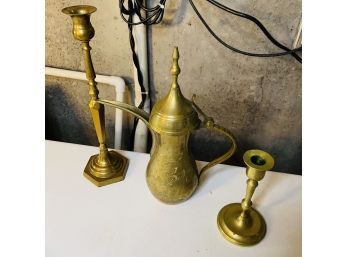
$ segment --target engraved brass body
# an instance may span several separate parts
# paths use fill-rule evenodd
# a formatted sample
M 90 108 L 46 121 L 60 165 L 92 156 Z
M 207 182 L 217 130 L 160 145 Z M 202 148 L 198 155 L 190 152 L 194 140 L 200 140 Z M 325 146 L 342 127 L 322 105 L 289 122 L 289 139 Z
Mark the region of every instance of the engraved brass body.
M 230 131 L 214 123 L 212 117 L 207 117 L 199 107 L 194 102 L 195 94 L 191 101 L 185 98 L 182 94 L 177 80 L 180 70 L 178 63 L 179 55 L 178 47 L 175 47 L 173 53 L 173 62 L 171 70 L 172 78 L 172 83 L 169 92 L 164 98 L 159 100 L 154 106 L 150 114 L 133 106 L 123 103 L 104 100 L 98 102 L 124 110 L 136 116 L 144 122 L 150 130 L 153 138 L 153 142 L 150 154 L 151 157 L 147 167 L 146 178 L 149 189 L 154 196 L 161 201 L 170 204 L 179 203 L 189 198 L 193 193 L 197 187 L 200 175 L 209 168 L 224 161 L 232 156 L 236 149 L 236 143 L 234 137 Z M 207 164 L 199 172 L 194 159 L 188 148 L 188 142 L 191 132 L 201 127 L 215 130 L 228 137 L 231 142 L 231 148 L 223 155 Z M 203 117 L 202 122 L 199 118 L 199 115 Z
M 243 160 L 247 166 L 246 173 L 248 177 L 246 195 L 241 203 L 234 203 L 224 206 L 220 211 L 217 218 L 218 227 L 223 236 L 229 241 L 235 244 L 246 246 L 255 244 L 261 241 L 264 237 L 266 233 L 266 224 L 264 219 L 260 213 L 252 207 L 252 203 L 251 199 L 259 181 L 263 179 L 266 171 L 272 169 L 274 165 L 274 161 L 271 155 L 261 150 L 248 150 L 243 156 Z
M 98 93 L 94 79 L 94 72 L 90 57 L 88 41 L 93 37 L 92 28 L 89 21 L 89 14 L 96 10 L 92 7 L 88 6 L 77 6 L 63 9 L 63 12 L 68 14 L 73 18 L 74 26 L 73 33 L 76 39 L 82 41 L 83 48 L 86 62 L 86 72 L 89 80 L 91 100 L 90 105 L 99 140 L 102 146 L 100 155 L 107 150 L 104 143 L 105 132 L 103 123 L 100 123 L 100 117 L 104 115 L 103 106 L 106 105 L 121 109 L 130 113 L 142 120 L 150 129 L 153 139 L 152 149 L 150 153 L 151 157 L 147 167 L 146 178 L 149 189 L 156 198 L 165 203 L 177 203 L 188 199 L 193 193 L 197 187 L 200 175 L 209 168 L 224 161 L 233 155 L 236 149 L 236 142 L 231 132 L 224 128 L 214 123 L 213 119 L 205 115 L 202 111 L 194 102 L 195 94 L 191 101 L 185 98 L 182 94 L 177 81 L 180 70 L 178 63 L 179 56 L 178 47 L 174 48 L 171 72 L 173 78 L 169 93 L 155 104 L 150 115 L 149 114 L 131 105 L 119 102 L 104 100 L 98 98 Z M 215 130 L 222 133 L 228 137 L 232 144 L 230 149 L 223 155 L 204 166 L 199 173 L 194 159 L 188 148 L 188 142 L 191 132 L 199 127 L 203 127 Z M 203 117 L 202 122 L 198 117 L 199 115 Z

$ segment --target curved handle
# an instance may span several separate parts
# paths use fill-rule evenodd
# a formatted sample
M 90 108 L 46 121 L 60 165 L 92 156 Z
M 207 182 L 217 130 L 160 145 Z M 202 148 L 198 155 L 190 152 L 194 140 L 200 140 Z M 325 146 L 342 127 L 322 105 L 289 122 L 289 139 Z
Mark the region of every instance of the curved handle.
M 229 150 L 221 156 L 218 157 L 204 166 L 201 170 L 198 176 L 198 180 L 202 174 L 208 169 L 216 165 L 217 164 L 221 163 L 229 158 L 235 153 L 237 146 L 236 141 L 231 131 L 219 125 L 215 124 L 213 118 L 209 117 L 203 113 L 203 111 L 195 104 L 194 100 L 196 96 L 197 95 L 193 95 L 192 99 L 192 103 L 193 107 L 198 113 L 204 117 L 202 127 L 218 131 L 228 137 L 232 144 Z
M 232 144 L 232 145 L 228 151 L 222 155 L 223 156 L 218 157 L 204 166 L 198 176 L 200 178 L 203 172 L 217 164 L 221 163 L 231 157 L 235 152 L 237 147 L 236 142 L 236 141 L 233 135 L 229 130 L 214 123 L 212 120 L 211 125 L 209 121 L 206 127 L 206 128 L 211 129 L 218 131 L 222 133 L 228 137 Z

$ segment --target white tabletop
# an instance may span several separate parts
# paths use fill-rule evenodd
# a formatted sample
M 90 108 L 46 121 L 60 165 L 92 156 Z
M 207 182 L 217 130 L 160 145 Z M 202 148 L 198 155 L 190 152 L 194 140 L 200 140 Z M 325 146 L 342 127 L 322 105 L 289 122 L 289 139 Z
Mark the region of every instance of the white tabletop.
M 225 165 L 218 165 L 207 171 L 198 189 L 190 199 L 177 205 L 166 205 L 155 199 L 147 188 L 145 177 L 146 166 L 150 157 L 148 154 L 123 151 L 119 151 L 131 160 L 125 181 L 98 188 L 81 175 L 90 156 L 98 153 L 98 148 L 87 146 L 50 141 L 46 141 L 46 257 L 111 257 L 115 256 L 126 257 L 186 257 L 199 256 L 222 257 L 301 257 L 301 189 L 302 181 L 301 176 L 272 172 L 268 172 L 257 188 L 253 198 L 254 207 L 261 212 L 267 222 L 267 234 L 259 244 L 249 247 L 243 247 L 232 244 L 223 238 L 217 227 L 217 215 L 220 209 L 227 204 L 240 201 L 244 197 L 246 186 L 245 168 Z

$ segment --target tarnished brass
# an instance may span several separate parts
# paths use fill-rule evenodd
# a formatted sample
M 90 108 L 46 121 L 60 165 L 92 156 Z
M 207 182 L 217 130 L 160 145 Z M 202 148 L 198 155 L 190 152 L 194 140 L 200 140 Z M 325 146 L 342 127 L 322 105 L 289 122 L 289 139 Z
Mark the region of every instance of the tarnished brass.
M 86 76 L 88 80 L 90 97 L 89 106 L 99 143 L 100 151 L 98 155 L 93 155 L 89 160 L 84 171 L 84 176 L 97 186 L 103 186 L 123 180 L 125 177 L 129 162 L 127 158 L 114 151 L 109 151 L 105 143 L 105 117 L 104 105 L 99 103 L 97 84 L 95 80 L 96 75 L 93 66 L 90 52 L 91 48 L 89 42 L 94 36 L 95 32 L 90 20 L 90 15 L 97 10 L 94 6 L 79 5 L 68 7 L 63 9 L 62 12 L 70 16 L 73 22 L 73 28 L 72 32 L 75 39 L 81 41 L 85 64 Z
M 162 202 L 169 203 L 177 203 L 188 199 L 193 193 L 197 187 L 200 175 L 209 168 L 224 161 L 233 155 L 236 149 L 236 142 L 230 131 L 214 123 L 213 119 L 205 115 L 202 111 L 194 102 L 195 95 L 189 100 L 182 95 L 178 82 L 178 77 L 180 70 L 178 63 L 179 56 L 178 47 L 174 48 L 171 72 L 173 78 L 170 90 L 166 97 L 158 101 L 154 106 L 150 115 L 134 106 L 119 102 L 98 99 L 98 90 L 91 58 L 89 42 L 94 37 L 94 30 L 90 22 L 90 15 L 96 11 L 95 7 L 83 5 L 64 8 L 62 11 L 73 19 L 73 34 L 76 40 L 81 41 L 85 63 L 86 75 L 88 80 L 90 100 L 89 106 L 100 145 L 100 151 L 99 155 L 92 156 L 85 169 L 84 175 L 95 184 L 100 186 L 116 182 L 124 179 L 128 163 L 127 159 L 114 151 L 108 151 L 105 142 L 104 104 L 129 112 L 142 120 L 151 131 L 153 138 L 153 143 L 151 151 L 151 158 L 147 167 L 146 176 L 148 186 L 153 195 Z M 198 172 L 197 166 L 188 148 L 188 142 L 191 132 L 201 127 L 215 130 L 227 136 L 232 143 L 231 147 L 225 154 L 210 162 Z M 199 114 L 203 117 L 202 121 L 198 118 Z
M 263 179 L 266 171 L 272 169 L 274 165 L 274 160 L 270 154 L 260 150 L 250 150 L 244 153 L 243 158 L 244 161 L 247 166 L 246 170 L 247 178 L 248 176 L 246 195 L 241 203 L 234 203 L 224 206 L 220 211 L 217 218 L 218 227 L 223 236 L 229 241 L 236 244 L 246 246 L 253 245 L 261 241 L 265 235 L 266 231 L 266 224 L 264 219 L 260 213 L 252 207 L 252 203 L 251 199 L 259 181 Z
M 236 149 L 236 143 L 232 133 L 228 130 L 214 123 L 213 119 L 206 116 L 198 106 L 194 102 L 194 95 L 191 102 L 182 95 L 178 82 L 178 76 L 180 72 L 180 68 L 178 64 L 179 55 L 178 48 L 175 46 L 173 54 L 173 62 L 171 70 L 172 77 L 172 81 L 169 93 L 155 104 L 150 114 L 133 106 L 124 103 L 105 100 L 97 100 L 98 103 L 115 107 L 128 112 L 138 117 L 147 125 L 151 132 L 153 137 L 153 142 L 151 152 L 151 157 L 147 168 L 146 177 L 148 186 L 153 195 L 158 199 L 163 202 L 171 204 L 180 202 L 189 198 L 195 190 L 198 184 L 200 174 L 215 165 L 222 162 L 232 156 Z M 223 155 L 209 163 L 199 173 L 194 159 L 188 148 L 188 140 L 192 131 L 200 127 L 202 127 L 215 130 L 227 136 L 232 144 L 231 148 Z M 199 115 L 203 116 L 203 121 L 199 120 Z

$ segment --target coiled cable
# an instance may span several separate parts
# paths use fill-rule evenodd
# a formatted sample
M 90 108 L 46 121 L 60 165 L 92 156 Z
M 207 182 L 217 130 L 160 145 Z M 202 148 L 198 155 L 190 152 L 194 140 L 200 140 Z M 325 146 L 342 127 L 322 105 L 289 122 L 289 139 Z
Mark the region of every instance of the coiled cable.
M 128 10 L 124 5 L 125 0 L 119 0 L 120 15 L 125 22 L 131 25 L 140 25 L 138 24 L 150 25 L 159 24 L 162 20 L 163 18 L 166 1 L 167 0 L 160 0 L 158 4 L 154 7 L 150 8 L 148 8 L 142 4 L 142 0 L 134 0 L 134 7 L 133 4 L 129 6 L 129 2 L 133 2 L 130 0 L 128 0 Z M 138 22 L 133 22 L 126 18 L 124 15 L 126 15 L 131 16 L 135 14 L 139 15 L 138 16 L 140 21 Z

